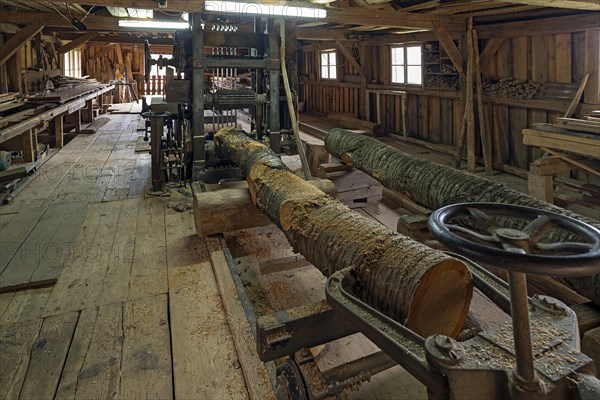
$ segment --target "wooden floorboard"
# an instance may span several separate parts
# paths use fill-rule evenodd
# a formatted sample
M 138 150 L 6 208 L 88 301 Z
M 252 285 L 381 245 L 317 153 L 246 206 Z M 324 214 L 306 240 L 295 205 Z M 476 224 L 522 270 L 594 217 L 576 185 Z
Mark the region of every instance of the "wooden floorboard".
M 19 397 L 31 358 L 31 349 L 38 336 L 42 323 L 42 319 L 28 321 L 24 323 L 17 323 L 6 325 L 0 325 L 0 359 L 4 361 L 0 363 L 0 398 L 5 399 L 15 399 Z
M 123 315 L 123 327 L 124 339 L 122 356 L 120 398 L 125 399 L 142 398 L 173 399 L 172 361 L 169 329 L 168 296 L 165 294 L 136 300 L 125 303 Z
M 56 391 L 77 322 L 79 316 L 78 312 L 65 314 L 51 317 L 45 319 L 39 334 L 31 349 L 31 357 L 28 368 L 19 397 L 23 399 L 46 399 L 53 398 Z
M 179 399 L 248 399 L 248 394 L 228 325 L 222 310 L 221 301 L 206 247 L 202 239 L 196 236 L 192 212 L 179 213 L 169 209 L 166 214 L 167 228 L 167 253 L 169 288 L 169 301 L 173 355 L 173 365 L 175 397 Z

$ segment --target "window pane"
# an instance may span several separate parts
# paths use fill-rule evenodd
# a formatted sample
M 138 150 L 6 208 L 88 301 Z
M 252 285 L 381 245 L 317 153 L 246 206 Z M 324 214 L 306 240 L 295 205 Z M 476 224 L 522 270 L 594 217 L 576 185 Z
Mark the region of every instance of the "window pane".
M 335 66 L 330 66 L 329 71 L 329 78 L 332 79 L 336 79 L 337 75 L 336 66 L 334 65 Z
M 336 52 L 334 51 L 329 53 L 329 64 L 332 65 L 337 65 L 336 60 Z
M 321 77 L 326 79 L 329 78 L 328 69 L 329 68 L 325 65 L 322 65 L 321 70 Z
M 421 65 L 421 47 L 419 46 L 410 46 L 412 47 L 407 47 L 407 64 L 410 65 Z
M 404 67 L 400 66 L 395 66 L 393 67 L 392 68 L 392 82 L 397 83 L 404 83 Z
M 421 68 L 420 66 L 408 66 L 407 69 L 407 83 L 416 84 L 420 84 L 422 83 L 422 79 Z
M 324 52 L 322 53 L 321 54 L 321 64 L 323 65 L 327 65 L 328 63 L 328 53 Z
M 402 65 L 404 62 L 404 48 L 402 47 L 396 47 L 391 49 L 392 53 L 392 65 Z

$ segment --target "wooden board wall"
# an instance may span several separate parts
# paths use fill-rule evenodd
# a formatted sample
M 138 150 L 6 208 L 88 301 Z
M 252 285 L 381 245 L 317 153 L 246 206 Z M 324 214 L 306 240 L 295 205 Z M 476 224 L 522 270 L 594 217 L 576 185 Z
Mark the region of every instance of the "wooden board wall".
M 505 40 L 487 65 L 482 66 L 483 80 L 487 81 L 510 77 L 517 79 L 564 83 L 579 83 L 586 73 L 590 74 L 582 102 L 586 109 L 598 108 L 600 101 L 599 81 L 600 71 L 600 29 L 591 31 L 514 37 Z M 492 133 L 493 159 L 496 166 L 507 164 L 527 170 L 530 163 L 541 155 L 540 151 L 523 145 L 521 130 L 537 122 L 553 122 L 557 116 L 564 114 L 568 105 L 563 102 L 546 102 L 501 100 L 487 98 L 485 105 L 485 111 L 488 126 Z M 455 146 L 462 115 L 462 102 L 458 91 L 440 90 L 425 90 L 418 88 L 407 88 L 407 129 L 410 136 L 433 142 Z M 311 48 L 303 52 L 300 74 L 303 88 L 302 95 L 306 104 L 306 111 L 323 113 L 344 112 L 359 114 L 360 86 L 357 73 L 338 51 L 338 56 L 341 72 L 338 76 L 353 75 L 353 83 L 319 80 L 319 50 Z M 402 90 L 403 86 L 390 86 L 389 46 L 364 47 L 367 62 L 363 63 L 370 89 Z M 385 129 L 392 132 L 401 132 L 402 126 L 399 96 L 381 94 L 381 122 Z M 371 120 L 375 121 L 374 96 L 371 94 Z M 480 40 L 481 52 L 489 40 Z

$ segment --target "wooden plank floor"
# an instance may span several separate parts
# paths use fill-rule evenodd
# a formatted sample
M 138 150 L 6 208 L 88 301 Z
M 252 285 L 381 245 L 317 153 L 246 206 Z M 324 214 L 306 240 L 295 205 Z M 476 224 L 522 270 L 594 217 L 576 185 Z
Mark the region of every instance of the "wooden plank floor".
M 53 286 L 0 294 L 0 398 L 46 399 L 146 398 L 215 399 L 245 399 L 249 397 L 223 310 L 205 241 L 196 236 L 191 211 L 179 213 L 166 206 L 174 199 L 144 199 L 145 190 L 150 186 L 150 154 L 135 153 L 139 115 L 107 115 L 110 121 L 95 134 L 79 135 L 50 159 L 34 179 L 11 204 L 0 208 L 0 271 L 45 277 L 56 271 L 58 279 Z

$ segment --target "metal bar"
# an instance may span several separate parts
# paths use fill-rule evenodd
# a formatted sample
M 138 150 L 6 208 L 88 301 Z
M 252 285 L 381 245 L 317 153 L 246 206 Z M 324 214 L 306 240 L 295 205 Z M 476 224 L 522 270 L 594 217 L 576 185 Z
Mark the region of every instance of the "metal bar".
M 193 101 L 191 105 L 192 109 L 192 134 L 193 156 L 193 166 L 192 179 L 197 181 L 204 168 L 205 153 L 204 130 L 204 73 L 205 69 L 204 62 L 204 45 L 202 25 L 202 15 L 198 13 L 191 14 L 192 40 L 192 54 L 194 61 L 192 84 Z M 198 59 L 201 62 L 197 63 Z
M 162 189 L 161 168 L 160 158 L 161 154 L 161 144 L 163 133 L 164 118 L 160 117 L 161 118 L 151 118 L 151 156 L 152 172 L 152 190 L 159 193 Z

